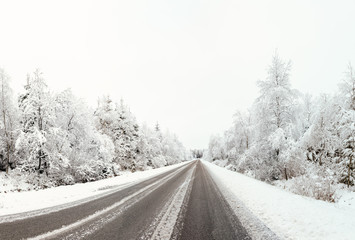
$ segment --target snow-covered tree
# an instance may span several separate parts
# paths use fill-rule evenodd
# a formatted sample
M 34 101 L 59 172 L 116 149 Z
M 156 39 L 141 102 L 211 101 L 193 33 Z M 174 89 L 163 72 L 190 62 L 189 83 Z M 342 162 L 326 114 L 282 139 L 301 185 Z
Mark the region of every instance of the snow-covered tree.
M 294 101 L 297 96 L 297 92 L 291 88 L 290 79 L 289 81 L 291 66 L 291 62 L 284 62 L 276 52 L 273 57 L 271 65 L 269 66 L 268 75 L 266 80 L 257 82 L 259 87 L 261 96 L 257 100 L 258 102 L 262 102 L 267 109 L 267 119 L 268 123 L 272 125 L 272 131 L 273 131 L 279 128 L 285 128 L 287 124 L 291 123 L 293 119 L 292 113 L 293 109 L 292 109 Z
M 224 139 L 220 136 L 219 135 L 215 135 L 210 137 L 209 145 L 208 150 L 208 157 L 210 161 L 220 160 L 224 160 L 227 156 L 225 149 Z
M 136 168 L 136 162 L 137 146 L 139 134 L 139 127 L 136 121 L 135 117 L 130 111 L 127 105 L 123 104 L 125 103 L 121 99 L 120 104 L 116 104 L 116 109 L 118 116 L 115 124 L 117 132 L 115 133 L 115 137 L 114 141 L 116 148 L 116 154 L 117 162 L 125 169 L 130 169 L 135 172 Z
M 264 181 L 285 180 L 292 179 L 294 187 L 294 192 L 319 199 L 334 201 L 334 184 L 343 183 L 351 186 L 355 184 L 355 148 L 355 73 L 350 63 L 345 74 L 345 78 L 340 85 L 340 91 L 335 95 L 322 94 L 318 97 L 313 97 L 308 94 L 302 95 L 292 88 L 289 80 L 291 64 L 282 60 L 275 54 L 269 68 L 266 80 L 258 82 L 260 94 L 250 109 L 249 114 L 242 114 L 238 111 L 234 118 L 234 124 L 224 133 L 223 137 L 217 136 L 212 136 L 209 143 L 208 156 L 211 161 L 228 159 L 227 163 L 223 160 L 223 165 L 232 170 L 240 172 Z M 301 186 L 305 186 L 306 181 L 309 188 L 305 191 Z
M 280 156 L 282 149 L 280 145 L 275 142 L 282 142 L 291 137 L 293 137 L 286 134 L 291 132 L 289 129 L 295 121 L 295 116 L 294 116 L 296 101 L 299 93 L 291 87 L 289 76 L 290 78 L 291 63 L 283 61 L 276 52 L 273 57 L 271 65 L 269 66 L 268 75 L 266 80 L 258 82 L 259 89 L 261 95 L 257 100 L 254 108 L 256 116 L 256 125 L 258 130 L 257 138 L 258 144 L 264 144 L 268 145 L 268 148 L 272 148 L 275 151 L 268 157 L 276 163 L 271 165 L 276 167 L 280 164 L 283 165 L 283 170 L 285 178 L 288 178 L 287 174 L 286 163 L 284 162 L 280 162 Z M 282 135 L 283 139 L 279 139 Z
M 344 99 L 344 104 L 346 109 L 350 109 L 355 110 L 355 72 L 351 64 L 349 62 L 347 71 L 346 71 L 344 80 L 339 84 L 341 95 L 340 97 L 343 101 Z
M 234 126 L 233 126 L 235 134 L 237 138 L 235 143 L 237 147 L 238 151 L 237 149 L 238 154 L 242 153 L 246 150 L 249 149 L 252 142 L 252 131 L 251 126 L 252 128 L 252 122 L 251 115 L 249 112 L 243 113 L 239 111 L 237 111 L 234 115 Z
M 115 124 L 118 117 L 114 102 L 111 100 L 110 96 L 102 96 L 104 97 L 98 99 L 98 105 L 95 111 L 94 116 L 95 114 L 95 119 L 96 127 L 100 133 L 105 134 L 109 136 L 113 139 L 115 138 L 115 132 L 117 128 L 116 128 Z
M 314 102 L 312 96 L 309 94 L 305 94 L 303 97 L 303 102 L 300 116 L 300 120 L 304 120 L 302 122 L 302 133 L 303 133 L 309 129 L 312 123 L 312 119 L 314 114 Z
M 168 131 L 167 130 L 163 136 L 162 143 L 162 149 L 163 155 L 167 161 L 167 165 L 171 165 L 180 162 L 184 156 L 182 155 L 184 154 L 181 150 L 181 144 L 177 138 L 176 134 L 172 134 Z
M 38 70 L 28 76 L 23 93 L 19 95 L 17 104 L 15 103 L 9 83 L 9 76 L 0 68 L 0 171 L 8 171 L 9 167 L 13 168 L 17 167 L 27 181 L 32 182 L 37 188 L 91 181 L 119 174 L 121 169 L 136 170 L 144 170 L 149 167 L 155 168 L 177 163 L 187 159 L 186 150 L 175 134 L 167 132 L 163 135 L 158 124 L 152 129 L 144 125 L 140 128 L 134 116 L 127 105 L 121 101 L 118 105 L 107 96 L 100 98 L 95 112 L 80 99 L 76 98 L 70 89 L 57 93 L 50 92 L 42 73 Z
M 307 159 L 313 162 L 317 162 L 320 166 L 331 159 L 329 157 L 334 155 L 335 151 L 340 147 L 339 140 L 334 127 L 336 114 L 338 110 L 338 106 L 334 104 L 331 98 L 327 95 L 323 94 L 317 102 L 317 109 L 315 113 L 313 118 L 311 127 L 305 133 L 302 141 L 304 145 L 307 150 Z
M 155 168 L 166 166 L 167 164 L 166 160 L 163 156 L 161 138 L 160 131 L 150 129 L 145 123 L 140 128 L 138 144 L 137 164 L 141 169 L 144 165 Z
M 15 148 L 15 141 L 17 137 L 18 119 L 18 109 L 15 103 L 12 90 L 9 85 L 9 77 L 4 70 L 0 68 L 0 170 L 5 170 L 8 174 L 9 167 L 15 167 L 15 158 L 14 154 Z
M 348 67 L 345 78 L 340 85 L 340 99 L 344 100 L 341 105 L 342 105 L 340 113 L 339 121 L 340 127 L 340 133 L 342 140 L 341 167 L 340 171 L 341 173 L 341 177 L 340 181 L 347 184 L 349 188 L 349 185 L 354 185 L 355 181 L 355 141 L 355 73 L 350 63 Z
M 23 168 L 31 171 L 36 170 L 40 173 L 46 172 L 47 176 L 51 157 L 50 153 L 48 150 L 47 137 L 54 122 L 54 111 L 52 103 L 52 98 L 42 74 L 39 70 L 36 70 L 32 76 L 28 76 L 27 83 L 25 86 L 25 93 L 19 96 L 19 106 L 21 113 L 21 117 L 22 131 L 16 143 L 16 147 L 22 159 L 21 164 Z
M 343 148 L 341 153 L 340 182 L 344 183 L 348 185 L 348 187 L 354 185 L 355 181 L 355 162 L 354 164 L 355 158 L 355 110 L 350 109 L 347 111 L 342 111 L 342 117 L 340 123 L 340 130 L 342 139 L 342 146 Z
M 98 106 L 95 112 L 96 120 L 96 126 L 99 131 L 103 134 L 105 134 L 111 138 L 115 146 L 115 157 L 114 161 L 118 164 L 124 169 L 129 169 L 135 172 L 136 166 L 136 155 L 138 150 L 137 147 L 139 136 L 139 127 L 134 116 L 130 111 L 127 105 L 124 104 L 123 100 L 121 100 L 120 104 L 114 104 L 111 99 L 107 95 L 101 99 L 99 99 Z
M 57 134 L 53 135 L 52 153 L 57 155 L 57 159 L 66 159 L 67 165 L 65 167 L 68 175 L 67 179 L 71 176 L 76 181 L 87 181 L 91 179 L 85 179 L 85 172 L 89 170 L 92 179 L 102 178 L 112 173 L 112 163 L 114 156 L 114 147 L 112 141 L 107 135 L 99 133 L 95 127 L 92 111 L 81 99 L 77 99 L 69 89 L 56 95 L 54 100 L 56 117 L 55 121 Z

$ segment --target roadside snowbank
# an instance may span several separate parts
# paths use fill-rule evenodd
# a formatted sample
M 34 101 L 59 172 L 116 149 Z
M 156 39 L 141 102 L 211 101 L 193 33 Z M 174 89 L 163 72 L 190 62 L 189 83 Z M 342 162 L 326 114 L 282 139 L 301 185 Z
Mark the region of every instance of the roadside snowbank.
M 312 179 L 301 176 L 294 178 L 288 180 L 288 181 L 284 180 L 280 180 L 273 182 L 272 186 L 273 185 L 279 188 L 287 190 L 289 192 L 304 196 L 307 196 L 313 198 L 317 195 L 323 195 L 323 196 L 327 195 L 332 194 L 331 198 L 335 201 L 337 206 L 347 206 L 353 208 L 355 211 L 355 186 L 349 188 L 344 184 L 336 184 L 332 185 L 328 184 L 320 185 L 318 177 L 313 179 L 314 180 L 312 183 Z M 323 194 L 319 194 L 320 191 Z
M 161 168 L 132 173 L 128 172 L 124 172 L 123 175 L 112 178 L 105 179 L 93 182 L 74 184 L 76 185 L 62 186 L 36 191 L 0 193 L 0 216 L 36 210 L 55 206 L 72 202 L 90 197 L 110 191 L 116 188 L 122 188 L 129 184 L 140 182 L 157 175 L 179 167 L 190 162 L 185 162 Z
M 355 239 L 355 209 L 343 204 L 335 204 L 296 195 L 265 183 L 235 172 L 230 171 L 203 160 L 203 162 L 217 184 L 221 187 L 221 191 L 228 191 L 227 197 L 229 202 L 234 202 L 231 196 L 243 202 L 248 209 L 258 218 L 264 222 L 272 231 L 282 238 L 287 239 L 310 239 L 335 240 L 333 239 L 350 240 Z

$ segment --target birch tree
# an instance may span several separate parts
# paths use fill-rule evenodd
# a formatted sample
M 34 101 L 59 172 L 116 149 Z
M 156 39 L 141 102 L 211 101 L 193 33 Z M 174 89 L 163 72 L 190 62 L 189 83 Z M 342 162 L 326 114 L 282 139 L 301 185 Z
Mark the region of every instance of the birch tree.
M 294 121 L 293 109 L 295 100 L 297 97 L 297 92 L 291 88 L 290 79 L 291 63 L 283 61 L 276 52 L 269 67 L 266 80 L 258 82 L 260 92 L 260 96 L 257 100 L 257 108 L 263 108 L 262 118 L 257 118 L 259 122 L 259 127 L 261 124 L 264 129 L 266 125 L 267 127 L 266 131 L 264 130 L 264 135 L 258 135 L 262 138 L 260 140 L 267 139 L 270 145 L 274 150 L 275 162 L 280 162 L 280 152 L 282 149 L 280 144 L 278 144 L 281 136 L 285 136 L 284 140 L 288 137 L 284 133 L 289 131 L 286 130 Z M 286 163 L 282 163 L 284 170 L 284 175 L 286 179 L 288 178 L 287 174 Z M 274 139 L 277 142 L 273 142 Z

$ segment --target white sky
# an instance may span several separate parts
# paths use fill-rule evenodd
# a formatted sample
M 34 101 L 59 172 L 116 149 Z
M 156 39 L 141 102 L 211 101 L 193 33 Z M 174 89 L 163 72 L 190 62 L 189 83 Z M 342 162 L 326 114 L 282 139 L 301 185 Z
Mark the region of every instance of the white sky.
M 211 134 L 220 133 L 231 126 L 233 113 L 238 109 L 247 109 L 258 95 L 256 81 L 265 78 L 267 67 L 276 48 L 282 58 L 293 62 L 291 81 L 294 87 L 302 91 L 317 94 L 321 92 L 333 92 L 342 78 L 348 61 L 355 63 L 355 1 L 266 0 L 230 1 L 165 0 L 135 1 L 131 0 L 93 1 L 6 1 L 0 0 L 0 65 L 12 77 L 12 85 L 16 92 L 22 90 L 28 72 L 33 72 L 37 67 L 42 70 L 51 89 L 58 91 L 71 87 L 76 94 L 94 106 L 99 95 L 110 94 L 117 102 L 122 97 L 140 122 L 146 122 L 153 126 L 158 120 L 162 127 L 174 131 L 188 148 L 206 148 Z

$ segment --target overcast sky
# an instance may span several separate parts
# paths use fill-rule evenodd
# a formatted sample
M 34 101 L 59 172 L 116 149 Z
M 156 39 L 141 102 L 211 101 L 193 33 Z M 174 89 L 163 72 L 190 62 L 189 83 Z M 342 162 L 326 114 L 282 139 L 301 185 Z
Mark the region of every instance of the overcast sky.
M 238 109 L 247 109 L 258 95 L 256 81 L 266 78 L 266 71 L 276 48 L 283 59 L 293 61 L 291 80 L 293 87 L 308 93 L 333 92 L 342 78 L 348 61 L 355 63 L 355 1 L 266 0 L 230 1 L 165 0 L 136 1 L 132 0 L 92 1 L 9 1 L 0 0 L 0 65 L 12 77 L 12 85 L 15 91 L 21 91 L 28 72 L 32 72 L 37 68 L 41 69 L 51 89 L 59 91 L 69 87 L 78 95 L 94 106 L 99 95 L 109 94 L 117 101 L 123 98 L 139 121 L 153 125 L 158 121 L 162 127 L 174 131 L 188 148 L 206 148 L 211 134 L 221 133 L 231 125 L 233 113 Z

